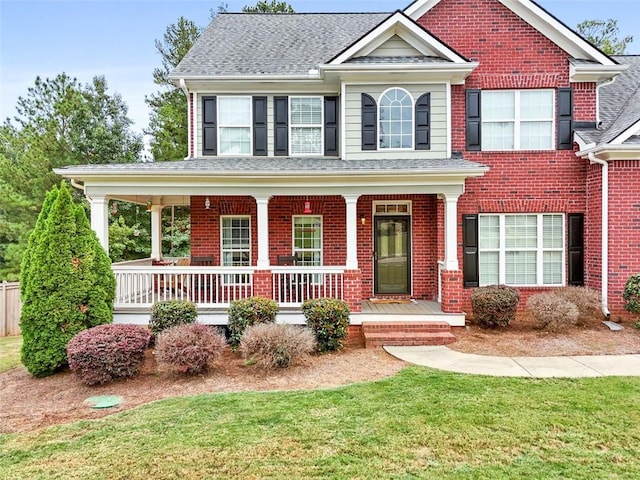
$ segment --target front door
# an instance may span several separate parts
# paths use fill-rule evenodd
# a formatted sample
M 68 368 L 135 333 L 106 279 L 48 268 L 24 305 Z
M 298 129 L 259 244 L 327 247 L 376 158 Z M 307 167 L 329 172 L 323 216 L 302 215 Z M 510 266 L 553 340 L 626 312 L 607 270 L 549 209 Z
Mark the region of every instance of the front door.
M 410 216 L 375 216 L 374 221 L 375 226 L 374 239 L 374 294 L 410 294 Z

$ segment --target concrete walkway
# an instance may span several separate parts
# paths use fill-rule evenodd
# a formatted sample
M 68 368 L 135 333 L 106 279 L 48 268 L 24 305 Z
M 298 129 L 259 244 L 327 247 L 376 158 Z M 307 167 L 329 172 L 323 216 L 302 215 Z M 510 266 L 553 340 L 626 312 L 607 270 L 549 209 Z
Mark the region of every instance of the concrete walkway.
M 560 377 L 571 378 L 609 376 L 640 376 L 640 354 L 615 355 L 573 356 L 539 357 L 505 357 L 471 354 L 454 351 L 445 346 L 385 346 L 385 350 L 392 355 L 406 362 L 429 367 L 436 369 L 469 374 L 514 377 L 530 377 L 541 378 Z

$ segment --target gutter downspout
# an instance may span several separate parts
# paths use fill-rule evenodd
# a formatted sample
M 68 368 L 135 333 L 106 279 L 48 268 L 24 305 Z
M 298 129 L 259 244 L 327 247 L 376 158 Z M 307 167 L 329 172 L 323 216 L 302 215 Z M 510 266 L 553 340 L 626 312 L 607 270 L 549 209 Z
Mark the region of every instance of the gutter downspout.
M 186 97 L 187 107 L 187 113 L 188 149 L 187 156 L 184 160 L 194 157 L 192 150 L 192 134 L 193 136 L 191 121 L 191 101 L 188 88 L 187 88 L 185 79 L 180 77 L 179 82 L 179 88 L 182 90 Z
M 609 191 L 608 178 L 608 162 L 597 158 L 591 151 L 587 156 L 591 162 L 598 164 L 602 166 L 602 180 L 601 203 L 601 249 L 602 259 L 601 263 L 602 275 L 601 285 L 602 309 L 603 314 L 610 319 L 610 312 L 608 308 L 608 229 L 608 218 L 609 214 L 608 195 Z
M 71 178 L 70 180 L 70 184 L 75 188 L 79 190 L 82 190 L 84 194 L 85 192 L 85 186 L 82 184 L 77 183 L 77 182 L 75 179 Z

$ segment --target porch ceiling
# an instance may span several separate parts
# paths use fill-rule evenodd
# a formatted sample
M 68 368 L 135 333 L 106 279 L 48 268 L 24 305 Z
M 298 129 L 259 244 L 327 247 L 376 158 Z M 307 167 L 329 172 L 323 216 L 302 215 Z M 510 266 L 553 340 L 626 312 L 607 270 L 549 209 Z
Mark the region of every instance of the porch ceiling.
M 314 195 L 343 194 L 442 193 L 459 194 L 464 192 L 464 182 L 467 177 L 483 176 L 489 167 L 460 158 L 388 160 L 345 160 L 323 157 L 268 157 L 212 157 L 169 162 L 71 166 L 57 169 L 55 173 L 84 184 L 86 195 L 119 196 L 150 196 L 157 195 L 177 197 L 195 195 Z

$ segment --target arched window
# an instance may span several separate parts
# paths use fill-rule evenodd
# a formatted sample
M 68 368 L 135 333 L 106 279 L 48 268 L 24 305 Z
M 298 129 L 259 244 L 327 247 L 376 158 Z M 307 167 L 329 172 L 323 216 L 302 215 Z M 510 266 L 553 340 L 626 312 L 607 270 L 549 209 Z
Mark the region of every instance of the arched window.
M 379 103 L 379 148 L 384 149 L 409 149 L 413 148 L 413 101 L 411 96 L 406 90 L 399 88 L 394 88 L 386 91 L 382 94 Z

